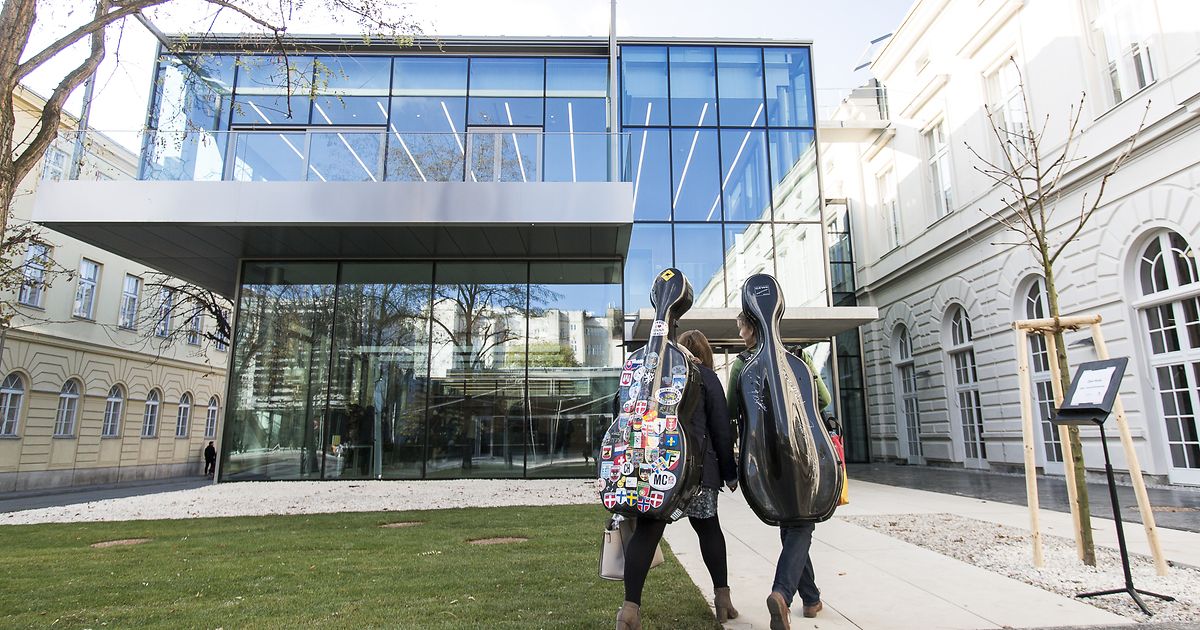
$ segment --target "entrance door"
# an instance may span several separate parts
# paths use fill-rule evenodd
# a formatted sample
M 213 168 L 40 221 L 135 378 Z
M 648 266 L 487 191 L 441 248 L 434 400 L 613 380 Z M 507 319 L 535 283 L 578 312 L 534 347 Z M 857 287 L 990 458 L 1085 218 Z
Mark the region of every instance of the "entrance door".
M 538 128 L 504 127 L 472 127 L 468 129 L 467 148 L 467 171 L 469 181 L 486 182 L 536 182 L 542 180 L 542 130 Z

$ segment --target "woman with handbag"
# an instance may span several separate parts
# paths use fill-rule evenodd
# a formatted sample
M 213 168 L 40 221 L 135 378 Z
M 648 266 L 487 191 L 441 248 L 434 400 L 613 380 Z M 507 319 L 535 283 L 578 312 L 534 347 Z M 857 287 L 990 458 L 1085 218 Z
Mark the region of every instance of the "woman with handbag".
M 707 435 L 707 448 L 704 454 L 700 493 L 689 506 L 686 513 L 699 538 L 702 556 L 712 578 L 715 592 L 714 605 L 717 620 L 722 623 L 739 615 L 731 602 L 727 578 L 726 544 L 717 515 L 717 495 L 722 484 L 732 491 L 737 489 L 737 469 L 732 447 L 732 433 L 722 385 L 713 368 L 713 353 L 703 333 L 694 330 L 681 333 L 677 343 L 690 354 L 701 375 L 704 393 L 703 400 L 689 420 L 696 435 Z M 661 520 L 638 518 L 632 538 L 626 551 L 624 572 L 625 600 L 616 618 L 616 630 L 639 630 L 641 595 L 654 554 L 667 523 Z

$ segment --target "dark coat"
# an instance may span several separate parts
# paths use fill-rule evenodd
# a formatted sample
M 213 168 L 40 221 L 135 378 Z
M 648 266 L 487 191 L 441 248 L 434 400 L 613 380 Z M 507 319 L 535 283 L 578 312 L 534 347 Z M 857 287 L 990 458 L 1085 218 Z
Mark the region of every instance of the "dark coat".
M 716 373 L 707 367 L 697 364 L 703 386 L 703 399 L 694 412 L 691 421 L 692 430 L 698 435 L 707 435 L 701 482 L 702 487 L 720 488 L 724 481 L 733 481 L 737 479 L 737 467 L 733 452 L 732 433 L 729 414 L 723 387 Z

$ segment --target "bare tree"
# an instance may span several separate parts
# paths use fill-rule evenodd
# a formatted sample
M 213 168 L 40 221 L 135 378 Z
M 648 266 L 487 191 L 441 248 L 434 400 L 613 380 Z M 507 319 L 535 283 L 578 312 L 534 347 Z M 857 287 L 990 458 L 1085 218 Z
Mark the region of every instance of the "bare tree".
M 1048 140 L 1046 132 L 1050 121 L 1049 114 L 1037 125 L 1031 114 L 1023 77 L 1015 59 L 1008 60 L 1015 72 L 1023 112 L 1017 112 L 986 106 L 985 110 L 993 135 L 1000 145 L 999 157 L 991 159 L 968 143 L 967 147 L 979 163 L 973 167 L 1004 191 L 997 210 L 980 209 L 1006 230 L 1018 236 L 1015 243 L 1031 249 L 1043 275 L 1050 319 L 1061 317 L 1061 303 L 1056 284 L 1055 265 L 1100 208 L 1108 181 L 1129 160 L 1144 125 L 1149 102 L 1138 126 L 1121 144 L 1119 152 L 1100 178 L 1094 193 L 1085 192 L 1075 210 L 1061 222 L 1056 215 L 1060 199 L 1075 188 L 1076 182 L 1066 177 L 1086 157 L 1078 155 L 1080 135 L 1079 124 L 1086 96 L 1082 93 L 1078 102 L 1068 109 L 1065 141 L 1055 149 L 1058 136 Z M 1078 427 L 1070 426 L 1068 433 L 1075 483 L 1085 564 L 1096 565 L 1086 478 Z M 1070 378 L 1063 327 L 1052 329 L 1056 353 L 1052 360 L 1057 363 L 1062 391 L 1069 390 Z

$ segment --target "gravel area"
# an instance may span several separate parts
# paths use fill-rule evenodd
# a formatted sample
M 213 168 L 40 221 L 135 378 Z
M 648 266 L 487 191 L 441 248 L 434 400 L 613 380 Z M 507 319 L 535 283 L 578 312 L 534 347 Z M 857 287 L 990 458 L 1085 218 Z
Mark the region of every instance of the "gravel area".
M 1077 559 L 1074 540 L 1043 534 L 1045 566 L 1040 569 L 1032 567 L 1029 533 L 1022 529 L 949 514 L 892 515 L 845 517 L 841 520 L 873 529 L 907 542 L 1071 598 L 1077 593 L 1120 587 L 1124 582 L 1118 551 L 1104 547 L 1096 547 L 1097 567 L 1087 567 Z M 1157 576 L 1151 557 L 1132 554 L 1130 559 L 1135 588 L 1175 597 L 1176 601 L 1168 602 L 1143 595 L 1144 601 L 1155 615 L 1146 617 L 1128 595 L 1120 594 L 1080 600 L 1138 622 L 1200 622 L 1200 569 L 1174 564 L 1166 577 Z
M 0 524 L 20 524 L 167 519 L 286 514 L 421 510 L 467 507 L 527 506 L 582 504 L 597 502 L 592 480 L 458 480 L 454 481 L 342 481 L 250 482 L 223 483 L 199 488 L 0 514 Z

